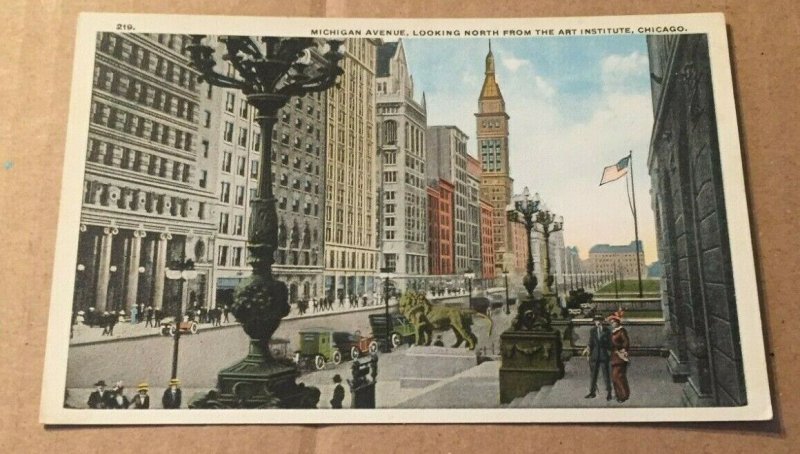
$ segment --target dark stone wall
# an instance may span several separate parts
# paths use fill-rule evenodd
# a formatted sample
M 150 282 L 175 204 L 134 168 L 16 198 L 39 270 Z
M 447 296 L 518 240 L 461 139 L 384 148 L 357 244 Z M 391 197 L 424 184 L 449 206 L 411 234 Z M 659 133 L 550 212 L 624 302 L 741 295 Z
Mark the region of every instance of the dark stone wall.
M 660 260 L 664 263 L 665 297 L 673 339 L 671 347 L 675 360 L 685 367 L 687 377 L 686 394 L 688 404 L 729 406 L 746 404 L 746 398 L 727 225 L 707 40 L 705 35 L 684 35 L 677 38 L 654 36 L 647 38 L 651 61 L 651 74 L 655 111 L 655 119 L 649 165 L 653 186 L 652 196 L 658 227 Z

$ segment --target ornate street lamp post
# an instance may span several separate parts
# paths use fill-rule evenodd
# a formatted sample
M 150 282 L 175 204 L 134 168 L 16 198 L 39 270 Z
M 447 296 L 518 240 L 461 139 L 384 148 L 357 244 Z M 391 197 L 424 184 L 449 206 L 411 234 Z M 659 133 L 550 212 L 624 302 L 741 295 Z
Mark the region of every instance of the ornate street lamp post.
M 554 279 L 551 273 L 549 240 L 552 233 L 563 230 L 563 216 L 557 216 L 544 206 L 537 214 L 535 222 L 540 228 L 536 230 L 543 235 L 545 247 L 545 256 L 543 261 L 545 280 L 545 295 L 550 294 Z
M 180 324 L 183 320 L 183 316 L 187 309 L 189 289 L 188 288 L 189 281 L 197 277 L 197 271 L 194 270 L 194 262 L 190 259 L 173 264 L 173 266 L 165 271 L 165 275 L 167 279 L 176 280 L 181 280 L 181 302 L 176 307 L 175 321 L 173 322 L 174 336 L 172 362 L 171 379 L 176 379 L 177 375 L 179 352 L 179 344 L 181 333 Z
M 514 204 L 507 207 L 507 216 L 509 221 L 521 223 L 525 227 L 527 240 L 528 252 L 526 274 L 523 279 L 523 285 L 531 296 L 538 283 L 538 281 L 534 273 L 534 262 L 531 247 L 531 233 L 535 227 L 535 222 L 534 215 L 539 211 L 540 199 L 538 192 L 531 199 L 529 190 L 526 186 L 522 194 L 523 195 L 515 197 Z
M 240 90 L 256 111 L 256 120 L 259 124 L 262 155 L 257 195 L 251 202 L 252 210 L 248 240 L 249 262 L 253 269 L 252 276 L 237 287 L 232 310 L 251 340 L 250 353 L 242 362 L 220 373 L 220 400 L 247 407 L 316 407 L 320 391 L 293 383 L 299 373 L 295 367 L 280 363 L 271 357 L 269 343 L 271 337 L 290 310 L 287 286 L 273 277 L 272 266 L 278 245 L 278 220 L 272 180 L 272 133 L 280 109 L 293 97 L 326 90 L 333 86 L 343 71 L 338 65 L 345 52 L 342 40 L 328 40 L 320 47 L 321 41 L 309 38 L 264 37 L 258 40 L 244 36 L 222 36 L 218 38 L 226 53 L 220 57 L 231 66 L 235 75 L 226 75 L 216 71 L 217 62 L 213 48 L 203 43 L 205 35 L 192 35 L 192 44 L 187 48 L 191 56 L 191 66 L 199 72 L 199 80 L 215 86 Z
M 509 302 L 508 281 L 508 272 L 509 271 L 504 268 L 502 272 L 504 278 L 505 294 L 506 315 L 510 314 Z
M 528 260 L 523 283 L 528 295 L 518 295 L 517 314 L 508 330 L 501 334 L 501 364 L 499 377 L 500 397 L 501 403 L 507 403 L 547 385 L 551 385 L 564 375 L 564 365 L 561 357 L 562 349 L 562 334 L 551 323 L 550 311 L 545 306 L 548 302 L 548 298 L 537 297 L 534 293 L 537 283 L 537 279 L 534 274 L 534 264 L 531 243 L 532 232 L 536 226 L 541 203 L 538 193 L 531 197 L 527 186 L 521 195 L 514 198 L 514 204 L 507 207 L 507 214 L 509 222 L 519 222 L 525 227 L 528 247 Z M 541 351 L 542 355 L 525 354 L 526 351 Z M 547 274 L 549 279 L 552 285 L 552 277 Z M 546 274 L 550 270 L 545 268 Z
M 464 273 L 464 278 L 465 278 L 467 282 L 468 292 L 468 307 L 472 308 L 472 282 L 475 277 L 475 273 L 470 270 L 468 270 L 468 271 Z
M 385 330 L 385 339 L 382 345 L 384 354 L 392 351 L 391 338 L 392 322 L 390 318 L 389 311 L 390 285 L 390 280 L 394 271 L 394 268 L 388 267 L 380 268 L 380 278 L 383 282 L 383 288 L 385 308 L 385 321 L 386 325 Z

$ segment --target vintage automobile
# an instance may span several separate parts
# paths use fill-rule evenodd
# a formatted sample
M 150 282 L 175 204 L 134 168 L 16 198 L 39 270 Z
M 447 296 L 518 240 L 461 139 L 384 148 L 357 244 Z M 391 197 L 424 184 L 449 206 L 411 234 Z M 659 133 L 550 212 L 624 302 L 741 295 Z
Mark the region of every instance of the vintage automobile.
M 289 348 L 290 340 L 283 338 L 272 337 L 269 342 L 271 354 L 273 358 L 278 359 L 284 359 L 286 358 L 291 359 L 289 356 Z
M 174 322 L 174 318 L 169 317 L 162 320 L 160 332 L 162 336 L 171 335 L 169 336 L 174 336 L 178 328 L 181 334 L 197 334 L 199 328 L 197 322 L 185 320 L 177 324 L 177 328 Z
M 340 349 L 336 346 L 333 336 L 334 330 L 327 328 L 312 328 L 303 330 L 298 333 L 300 349 L 295 354 L 294 361 L 301 366 L 307 366 L 310 364 L 318 370 L 323 369 L 328 361 L 337 365 L 341 363 L 342 359 L 342 354 Z
M 299 331 L 300 348 L 295 354 L 294 361 L 301 366 L 312 366 L 318 370 L 323 369 L 327 363 L 332 362 L 335 366 L 341 363 L 343 356 L 342 352 L 346 352 L 350 359 L 356 359 L 366 352 L 372 353 L 377 352 L 378 346 L 376 341 L 371 337 L 361 336 L 360 332 L 353 333 L 333 330 L 328 328 L 312 328 Z
M 373 336 L 362 336 L 359 330 L 354 333 L 346 332 L 333 332 L 333 339 L 336 346 L 340 351 L 347 352 L 351 360 L 355 360 L 364 354 L 369 353 L 369 354 L 376 353 L 378 349 L 378 345 Z
M 415 339 L 415 329 L 413 324 L 401 314 L 393 313 L 388 315 L 391 321 L 389 329 L 389 340 L 392 346 L 397 348 L 404 342 L 411 344 Z M 387 326 L 385 314 L 370 314 L 369 319 L 373 337 L 380 342 L 384 342 L 387 333 L 386 324 Z
M 470 308 L 477 312 L 489 315 L 491 314 L 492 310 L 504 307 L 505 303 L 504 296 L 500 294 L 495 293 L 482 296 L 476 296 L 469 299 Z

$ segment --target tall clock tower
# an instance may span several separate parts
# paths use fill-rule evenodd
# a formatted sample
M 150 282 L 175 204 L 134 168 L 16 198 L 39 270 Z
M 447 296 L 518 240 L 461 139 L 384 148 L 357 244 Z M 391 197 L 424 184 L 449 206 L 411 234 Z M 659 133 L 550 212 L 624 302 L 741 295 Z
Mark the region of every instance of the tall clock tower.
M 481 198 L 492 205 L 492 234 L 494 246 L 496 266 L 512 271 L 515 267 L 512 246 L 513 239 L 511 226 L 506 216 L 506 207 L 511 201 L 513 189 L 513 181 L 509 176 L 509 136 L 508 121 L 510 117 L 505 110 L 505 102 L 496 79 L 494 58 L 490 41 L 485 63 L 485 78 L 478 102 L 478 111 L 475 115 L 477 123 L 477 145 L 482 171 L 480 186 Z

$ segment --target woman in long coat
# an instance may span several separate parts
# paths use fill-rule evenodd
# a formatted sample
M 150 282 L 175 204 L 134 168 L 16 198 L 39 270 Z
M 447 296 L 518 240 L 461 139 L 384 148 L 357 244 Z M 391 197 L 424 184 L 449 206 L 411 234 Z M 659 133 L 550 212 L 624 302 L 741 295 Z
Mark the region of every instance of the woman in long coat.
M 620 311 L 607 318 L 612 323 L 611 345 L 612 343 L 611 368 L 612 381 L 617 401 L 621 403 L 629 399 L 630 391 L 627 376 L 627 370 L 629 363 L 629 354 L 630 342 L 628 334 L 621 322 L 622 314 Z

